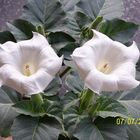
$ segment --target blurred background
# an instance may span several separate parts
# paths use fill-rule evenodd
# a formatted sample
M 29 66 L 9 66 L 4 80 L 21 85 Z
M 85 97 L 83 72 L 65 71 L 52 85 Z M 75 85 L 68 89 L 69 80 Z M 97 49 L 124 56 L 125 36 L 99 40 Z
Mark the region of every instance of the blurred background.
M 0 30 L 4 30 L 6 27 L 6 22 L 17 18 L 20 16 L 22 10 L 22 6 L 26 3 L 27 0 L 0 0 Z M 140 0 L 123 0 L 124 6 L 125 7 L 123 16 L 121 17 L 124 19 L 128 21 L 134 22 L 138 24 L 140 24 Z M 135 41 L 140 44 L 140 29 L 136 34 L 134 38 Z

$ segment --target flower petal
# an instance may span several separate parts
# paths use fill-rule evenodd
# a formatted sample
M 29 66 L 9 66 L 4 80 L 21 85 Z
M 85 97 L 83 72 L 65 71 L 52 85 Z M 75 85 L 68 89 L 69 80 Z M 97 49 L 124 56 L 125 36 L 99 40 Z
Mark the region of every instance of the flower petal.
M 4 66 L 0 68 L 0 78 L 2 81 L 1 85 L 2 84 L 3 84 L 12 88 L 13 88 L 19 92 L 19 93 L 29 95 L 36 94 L 40 92 L 44 92 L 43 91 L 54 77 L 51 75 L 42 70 L 40 70 L 35 74 L 29 77 L 27 77 L 23 75 L 13 67 L 10 65 L 4 65 Z
M 118 78 L 118 90 L 122 91 L 123 90 L 127 90 L 137 87 L 140 83 L 139 81 L 135 80 L 136 71 L 135 66 L 135 64 L 134 63 L 130 61 L 126 61 L 126 62 L 119 65 L 112 73 L 112 74 L 117 76 Z
M 31 76 L 24 79 L 24 81 L 22 83 L 22 87 L 23 91 L 22 91 L 23 93 L 28 95 L 37 94 L 41 92 L 43 92 L 43 91 L 48 85 L 52 80 L 52 79 L 55 77 L 49 74 L 43 70 L 39 70 L 38 72 Z
M 96 59 L 94 56 L 95 56 L 94 52 L 93 52 L 91 47 L 87 46 L 83 46 L 85 47 L 82 47 L 75 49 L 72 55 L 71 56 L 73 59 L 78 69 L 82 79 L 83 79 L 87 76 L 88 72 L 89 72 L 95 67 Z
M 11 64 L 17 66 L 20 62 L 21 59 L 20 58 L 19 45 L 16 43 L 9 41 L 1 45 L 0 46 L 0 66 L 4 65 L 5 64 Z M 15 58 L 17 59 L 14 59 Z
M 118 80 L 116 76 L 112 75 L 108 75 L 104 74 L 103 73 L 96 70 L 92 70 L 88 75 L 85 80 L 85 86 L 87 87 L 96 93 L 98 93 L 99 95 L 100 91 L 117 91 L 118 88 L 117 83 Z

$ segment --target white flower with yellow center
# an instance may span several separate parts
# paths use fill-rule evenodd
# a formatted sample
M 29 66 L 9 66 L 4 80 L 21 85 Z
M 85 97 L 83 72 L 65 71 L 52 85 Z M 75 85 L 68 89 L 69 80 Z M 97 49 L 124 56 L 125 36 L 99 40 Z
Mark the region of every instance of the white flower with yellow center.
M 116 41 L 111 40 L 110 38 L 103 34 L 97 31 L 93 30 L 94 34 L 93 38 L 85 43 L 82 47 L 75 49 L 72 55 L 72 57 L 77 67 L 81 77 L 84 81 L 85 82 L 85 86 L 97 93 L 101 91 L 121 91 L 128 90 L 134 88 L 138 86 L 140 82 L 136 80 L 135 79 L 135 74 L 136 72 L 135 65 L 138 60 L 140 55 L 139 51 L 135 42 L 129 47 L 127 47 L 124 45 Z
M 36 94 L 43 91 L 52 80 L 61 67 L 63 57 L 59 58 L 49 44 L 45 37 L 38 33 L 33 33 L 33 38 L 29 40 L 21 41 L 17 43 L 16 43 L 9 41 L 3 44 L 0 44 L 0 86 L 5 85 L 10 87 L 16 90 L 22 94 L 30 95 L 35 94 Z

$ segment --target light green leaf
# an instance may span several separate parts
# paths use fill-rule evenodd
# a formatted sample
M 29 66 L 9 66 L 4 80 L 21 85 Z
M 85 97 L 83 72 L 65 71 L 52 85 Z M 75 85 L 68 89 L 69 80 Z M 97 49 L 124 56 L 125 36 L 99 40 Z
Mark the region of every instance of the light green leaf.
M 72 11 L 73 10 L 75 6 L 80 0 L 60 0 L 60 1 L 62 4 L 64 11 Z
M 46 140 L 58 140 L 58 137 L 61 131 L 61 126 L 59 122 L 54 118 L 52 117 L 48 117 L 46 116 L 42 118 L 34 117 L 35 118 L 28 116 L 20 115 L 20 116 L 16 118 L 13 124 L 11 132 L 12 135 L 14 140 Z

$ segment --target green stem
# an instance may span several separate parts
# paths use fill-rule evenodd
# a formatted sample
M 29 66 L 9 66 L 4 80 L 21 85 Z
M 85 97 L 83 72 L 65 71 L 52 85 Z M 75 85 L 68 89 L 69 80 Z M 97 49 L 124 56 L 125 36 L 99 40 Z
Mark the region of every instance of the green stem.
M 99 23 L 101 23 L 103 19 L 103 17 L 99 16 L 92 22 L 90 29 L 91 28 L 92 29 L 96 29 L 98 27 Z
M 39 106 L 42 104 L 43 104 L 43 99 L 41 95 L 42 94 L 35 94 L 31 96 L 31 99 L 33 103 Z
M 66 67 L 62 72 L 61 74 L 60 72 L 60 78 L 62 78 L 66 73 L 70 71 L 71 67 Z
M 92 91 L 89 89 L 88 89 L 83 92 L 81 97 L 80 100 L 79 112 L 81 113 L 88 109 L 91 104 L 93 103 L 93 99 L 94 95 L 93 91 Z
M 40 25 L 36 26 L 36 28 L 37 32 L 43 35 L 44 36 L 46 36 L 46 34 L 43 26 L 41 25 Z

